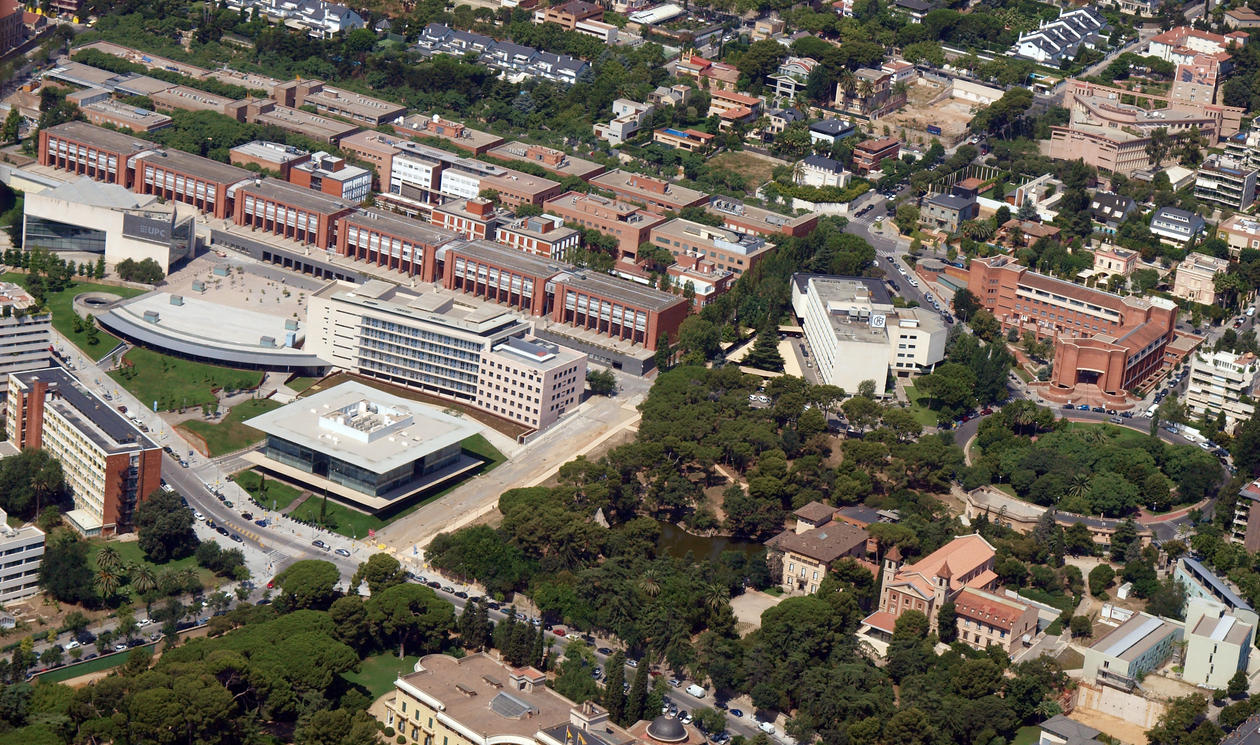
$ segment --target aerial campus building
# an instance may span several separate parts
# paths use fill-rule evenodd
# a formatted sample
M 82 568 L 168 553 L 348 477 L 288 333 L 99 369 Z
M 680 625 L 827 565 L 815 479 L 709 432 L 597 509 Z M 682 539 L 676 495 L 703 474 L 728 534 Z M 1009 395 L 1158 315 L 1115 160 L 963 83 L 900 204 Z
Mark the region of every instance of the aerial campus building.
M 417 402 L 395 396 L 357 382 L 346 382 L 248 420 L 247 424 L 267 435 L 264 447 L 245 456 L 253 464 L 303 484 L 316 491 L 374 512 L 393 506 L 425 490 L 478 468 L 482 460 L 464 453 L 461 443 L 481 431 L 481 426 Z

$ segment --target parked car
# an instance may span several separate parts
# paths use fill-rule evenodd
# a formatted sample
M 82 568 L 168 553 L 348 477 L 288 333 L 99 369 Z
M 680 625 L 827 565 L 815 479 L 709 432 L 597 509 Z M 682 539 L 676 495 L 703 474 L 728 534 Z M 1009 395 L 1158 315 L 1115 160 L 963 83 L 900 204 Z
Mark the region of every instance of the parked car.
M 344 557 L 348 557 L 351 555 L 349 551 L 343 548 L 339 548 L 335 550 L 336 554 Z
M 763 732 L 769 735 L 774 735 L 776 731 L 773 723 L 764 721 L 759 721 L 757 727 Z
M 319 539 L 315 539 L 317 540 L 312 541 L 312 546 L 326 550 L 330 547 L 325 543 L 325 542 Z

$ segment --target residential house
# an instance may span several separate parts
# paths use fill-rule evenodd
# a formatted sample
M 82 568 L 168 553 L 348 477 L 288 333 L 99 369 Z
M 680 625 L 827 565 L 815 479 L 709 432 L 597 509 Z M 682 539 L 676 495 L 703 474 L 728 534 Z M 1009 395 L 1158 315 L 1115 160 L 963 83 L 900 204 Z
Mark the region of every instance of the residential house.
M 879 170 L 881 162 L 888 158 L 896 158 L 899 152 L 901 143 L 898 139 L 890 137 L 882 139 L 870 139 L 862 142 L 855 146 L 853 153 L 852 166 L 854 171 L 863 175 Z
M 608 123 L 597 123 L 593 125 L 594 132 L 597 137 L 608 142 L 613 146 L 619 145 L 632 138 L 643 126 L 654 111 L 654 106 L 650 104 L 639 103 L 626 98 L 619 98 L 612 103 L 613 117 Z
M 792 99 L 796 97 L 797 93 L 803 91 L 806 82 L 810 74 L 819 64 L 815 59 L 804 57 L 790 56 L 783 61 L 776 72 L 768 76 L 774 87 L 775 96 L 785 99 Z
M 801 160 L 795 174 L 795 182 L 801 185 L 820 187 L 833 186 L 842 188 L 848 185 L 850 179 L 850 175 L 839 161 L 820 155 L 812 154 Z
M 687 104 L 694 96 L 696 89 L 688 85 L 676 84 L 672 86 L 658 86 L 648 97 L 648 104 L 659 106 L 678 106 Z
M 1020 220 L 1016 218 L 1012 218 L 1002 225 L 994 237 L 998 242 L 1015 248 L 1028 247 L 1043 239 L 1057 240 L 1060 234 L 1060 229 L 1052 225 L 1029 220 Z
M 1105 45 L 1105 32 L 1108 26 L 1105 18 L 1094 8 L 1086 6 L 1077 9 L 1061 11 L 1060 16 L 1054 21 L 1044 22 L 1034 31 L 1021 33 L 1011 52 L 1013 56 L 1025 58 L 1043 64 L 1057 67 L 1064 59 L 1075 59 L 1082 47 L 1092 49 Z
M 1162 207 L 1151 216 L 1150 231 L 1163 240 L 1179 244 L 1186 244 L 1205 231 L 1206 224 L 1202 217 L 1194 213 L 1179 208 L 1169 207 Z
M 1094 259 L 1093 270 L 1095 275 L 1102 279 L 1106 279 L 1114 275 L 1118 275 L 1127 279 L 1136 269 L 1139 256 L 1138 252 L 1118 247 L 1111 244 L 1104 244 L 1094 251 Z
M 1039 725 L 1040 730 L 1037 745 L 1102 745 L 1102 741 L 1096 738 L 1102 732 L 1061 714 L 1057 715 Z
M 1115 234 L 1119 226 L 1136 208 L 1136 204 L 1132 198 L 1116 194 L 1112 192 L 1098 191 L 1093 195 L 1090 205 L 1091 218 L 1095 224 L 1095 231 L 1111 235 Z
M 937 7 L 935 3 L 924 0 L 893 0 L 892 9 L 906 16 L 910 22 L 916 24 L 921 23 L 926 14 Z
M 769 139 L 774 135 L 783 133 L 790 124 L 806 121 L 806 117 L 799 109 L 793 108 L 771 109 L 766 112 L 766 125 L 762 133 Z
M 689 54 L 681 57 L 677 62 L 676 71 L 678 75 L 693 78 L 698 82 L 705 78 L 709 80 L 710 91 L 717 90 L 733 90 L 738 81 L 740 74 L 738 68 L 732 65 L 708 60 L 695 54 Z
M 724 129 L 736 124 L 753 124 L 761 114 L 764 106 L 762 99 L 730 90 L 710 90 L 710 105 L 707 116 L 718 116 L 720 120 L 719 126 Z
M 823 119 L 810 124 L 809 131 L 811 142 L 816 145 L 821 144 L 833 147 L 836 142 L 856 134 L 857 130 L 854 124 L 846 120 L 836 119 Z
M 672 128 L 662 128 L 653 131 L 653 142 L 688 152 L 706 152 L 712 147 L 715 135 L 693 129 L 680 130 Z
M 1198 252 L 1190 252 L 1184 260 L 1178 264 L 1172 292 L 1173 296 L 1205 305 L 1214 305 L 1216 300 L 1215 277 L 1226 272 L 1230 264 L 1229 260 L 1206 255 Z
M 861 68 L 854 72 L 852 82 L 841 81 L 837 83 L 835 102 L 836 107 L 846 112 L 871 119 L 875 119 L 892 112 L 906 104 L 906 93 L 894 84 L 892 74 L 881 69 Z
M 1217 235 L 1228 242 L 1231 257 L 1237 259 L 1243 249 L 1255 249 L 1260 250 L 1260 222 L 1249 215 L 1235 214 L 1220 223 L 1217 227 Z
M 922 223 L 934 229 L 948 233 L 957 232 L 961 224 L 978 216 L 978 202 L 973 198 L 968 198 L 952 194 L 937 194 L 924 200 L 920 219 Z

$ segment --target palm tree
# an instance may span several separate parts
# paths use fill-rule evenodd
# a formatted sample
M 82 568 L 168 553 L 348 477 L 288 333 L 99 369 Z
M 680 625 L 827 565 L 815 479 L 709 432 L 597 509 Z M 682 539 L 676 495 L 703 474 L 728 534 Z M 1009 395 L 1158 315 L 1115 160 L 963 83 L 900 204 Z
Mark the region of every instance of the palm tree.
M 642 575 L 638 581 L 638 587 L 645 595 L 655 598 L 661 592 L 661 587 L 658 579 L 654 571 L 650 570 Z
M 716 612 L 728 604 L 730 596 L 728 588 L 720 583 L 715 582 L 704 585 L 701 589 L 701 598 L 704 604 L 711 611 Z
M 1066 493 L 1067 497 L 1080 498 L 1085 498 L 1090 493 L 1091 480 L 1091 476 L 1086 473 L 1080 472 L 1073 475 L 1069 483 Z
M 857 83 L 856 78 L 851 70 L 844 68 L 838 73 L 837 80 L 837 85 L 838 91 L 843 93 L 843 98 L 847 99 L 852 96 Z
M 111 546 L 104 546 L 97 555 L 96 563 L 99 569 L 114 571 L 119 569 L 122 564 L 122 560 L 116 549 Z
M 103 598 L 110 598 L 118 591 L 120 584 L 120 578 L 117 573 L 109 569 L 102 568 L 97 574 L 94 580 L 94 585 Z

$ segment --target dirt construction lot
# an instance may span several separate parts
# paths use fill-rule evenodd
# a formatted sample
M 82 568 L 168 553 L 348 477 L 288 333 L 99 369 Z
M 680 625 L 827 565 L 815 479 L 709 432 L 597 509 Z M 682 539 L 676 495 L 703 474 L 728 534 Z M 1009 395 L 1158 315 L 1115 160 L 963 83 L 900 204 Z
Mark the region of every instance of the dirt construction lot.
M 907 95 L 907 104 L 899 111 L 881 118 L 878 122 L 889 126 L 895 135 L 901 135 L 904 128 L 910 141 L 918 141 L 926 138 L 926 127 L 933 124 L 940 127 L 942 142 L 952 142 L 964 134 L 973 115 L 973 103 L 955 99 L 946 99 L 937 103 L 932 103 L 942 92 L 944 88 L 920 81 L 910 85 Z

